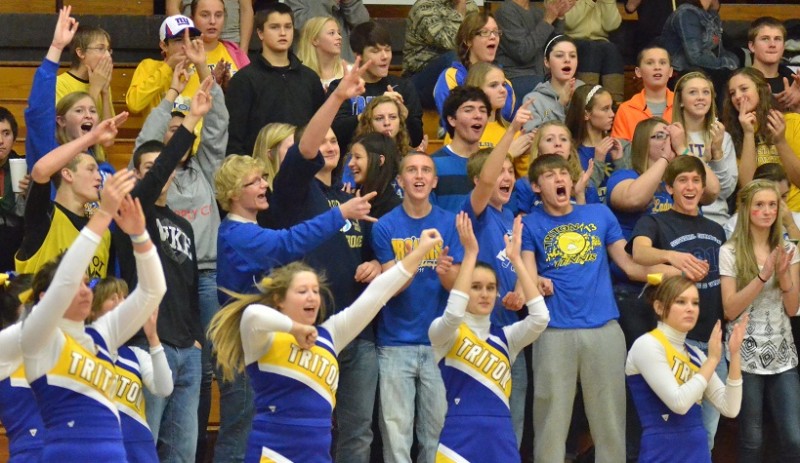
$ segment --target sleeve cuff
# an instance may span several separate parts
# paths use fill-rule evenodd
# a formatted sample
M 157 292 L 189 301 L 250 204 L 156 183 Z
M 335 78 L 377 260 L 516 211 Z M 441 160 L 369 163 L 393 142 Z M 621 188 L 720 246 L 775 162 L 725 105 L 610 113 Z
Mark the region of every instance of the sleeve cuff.
M 86 227 L 85 227 L 81 230 L 81 234 L 82 234 L 93 242 L 97 244 L 101 242 L 102 237 L 98 235 L 94 232 Z

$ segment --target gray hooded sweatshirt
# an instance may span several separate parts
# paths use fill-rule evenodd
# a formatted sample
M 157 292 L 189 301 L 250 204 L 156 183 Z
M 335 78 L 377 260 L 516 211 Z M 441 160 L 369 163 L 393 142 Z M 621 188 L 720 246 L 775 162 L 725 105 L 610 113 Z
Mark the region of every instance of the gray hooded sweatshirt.
M 221 88 L 216 83 L 212 86 L 211 93 L 214 104 L 203 120 L 200 143 L 196 153 L 188 159 L 185 164 L 177 168 L 175 177 L 168 189 L 167 204 L 176 213 L 190 222 L 195 236 L 195 244 L 199 270 L 212 270 L 216 268 L 217 244 L 217 235 L 220 222 L 220 215 L 215 196 L 214 175 L 224 159 L 228 138 L 229 115 Z M 136 148 L 150 139 L 162 141 L 171 117 L 172 103 L 165 99 L 148 115 L 135 144 Z

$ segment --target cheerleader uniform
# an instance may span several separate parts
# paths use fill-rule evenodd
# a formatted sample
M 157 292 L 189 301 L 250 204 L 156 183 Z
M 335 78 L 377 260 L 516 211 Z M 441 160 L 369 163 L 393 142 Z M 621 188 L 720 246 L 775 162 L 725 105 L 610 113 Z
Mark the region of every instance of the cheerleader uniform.
M 448 408 L 436 455 L 436 463 L 497 461 L 508 462 L 519 462 L 520 458 L 510 412 L 509 401 L 511 390 L 511 367 L 518 353 L 537 338 L 549 323 L 549 313 L 542 297 L 538 296 L 527 303 L 529 314 L 525 319 L 502 328 L 492 325 L 489 315 L 476 315 L 466 312 L 469 295 L 457 290 L 451 290 L 444 315 L 434 320 L 429 331 L 431 342 L 445 385 Z
M 101 238 L 85 227 L 64 257 L 46 293 L 23 324 L 21 342 L 26 376 L 34 393 L 46 430 L 42 461 L 126 462 L 119 417 L 113 398 L 116 388 L 117 376 L 108 345 L 116 348 L 138 331 L 156 307 L 166 289 L 159 259 L 155 248 L 143 253 L 135 253 L 140 286 L 112 312 L 98 320 L 94 326 L 100 342 L 96 342 L 84 330 L 84 322 L 62 318 L 77 293 L 86 269 Z
M 122 435 L 128 463 L 158 463 L 159 461 L 153 435 L 146 421 L 143 387 L 145 386 L 158 397 L 167 397 L 173 389 L 172 373 L 167 362 L 163 347 L 159 346 L 150 349 L 150 354 L 137 347 L 122 345 L 113 356 L 116 372 L 118 377 L 114 397 L 114 401 L 119 413 Z M 93 327 L 87 327 L 87 331 L 97 343 L 102 342 L 100 335 Z
M 0 413 L 0 420 L 6 428 L 6 434 L 9 441 L 9 463 L 38 463 L 43 445 L 44 427 L 39 410 L 30 387 L 25 377 L 19 340 L 21 324 L 17 323 L 0 332 L 0 379 Z
M 696 374 L 707 358 L 700 350 L 685 344 L 686 335 L 659 321 L 658 328 L 638 338 L 631 347 L 626 364 L 627 382 L 643 428 L 639 461 L 643 463 L 702 462 L 711 462 L 711 456 L 703 423 L 700 403 L 704 397 L 709 399 L 722 414 L 729 417 L 735 417 L 739 411 L 742 395 L 742 380 L 727 380 L 726 386 L 715 373 L 708 383 L 703 376 Z
M 300 349 L 291 333 L 292 319 L 274 309 L 256 304 L 248 306 L 243 312 L 240 326 L 246 369 L 255 393 L 256 414 L 248 440 L 245 462 L 300 462 L 307 463 L 330 462 L 332 416 L 339 376 L 337 354 L 367 326 L 383 305 L 413 276 L 399 263 L 375 279 L 351 306 L 335 314 L 319 326 L 316 344 L 309 350 Z

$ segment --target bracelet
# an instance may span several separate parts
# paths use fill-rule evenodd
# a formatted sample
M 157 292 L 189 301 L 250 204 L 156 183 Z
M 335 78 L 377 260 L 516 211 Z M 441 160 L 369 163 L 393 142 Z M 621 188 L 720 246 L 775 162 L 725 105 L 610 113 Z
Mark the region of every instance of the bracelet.
M 174 90 L 178 96 L 179 94 L 180 96 L 180 91 L 179 91 L 175 88 L 171 87 L 167 90 L 169 91 L 170 90 Z
M 763 283 L 767 283 L 767 280 L 763 279 L 760 274 L 759 272 L 757 275 L 757 278 Z
M 669 164 L 671 162 L 670 159 L 666 158 L 668 157 L 662 156 L 661 155 L 661 159 L 663 159 Z
M 150 239 L 149 233 L 148 233 L 146 229 L 142 234 L 134 235 L 129 235 L 130 239 L 133 244 L 143 244 L 149 241 Z
M 110 218 L 113 218 L 112 214 L 98 207 L 95 211 L 96 213 L 100 213 Z

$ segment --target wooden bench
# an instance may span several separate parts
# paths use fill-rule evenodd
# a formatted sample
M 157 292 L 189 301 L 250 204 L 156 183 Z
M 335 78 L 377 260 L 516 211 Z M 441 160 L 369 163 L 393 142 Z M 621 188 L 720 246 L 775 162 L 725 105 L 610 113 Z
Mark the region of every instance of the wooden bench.
M 153 0 L 69 0 L 62 3 L 72 5 L 74 15 L 79 12 L 90 12 L 94 15 L 153 15 Z M 0 14 L 19 13 L 34 13 L 49 14 L 57 12 L 57 2 L 53 0 L 1 0 L 0 5 Z

